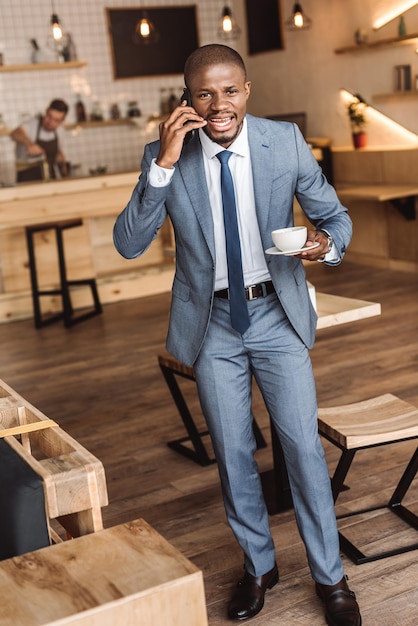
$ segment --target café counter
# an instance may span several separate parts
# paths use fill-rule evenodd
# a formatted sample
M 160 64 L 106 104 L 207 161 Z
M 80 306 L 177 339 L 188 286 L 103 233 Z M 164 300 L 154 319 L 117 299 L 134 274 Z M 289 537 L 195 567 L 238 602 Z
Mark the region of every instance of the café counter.
M 0 189 L 0 323 L 33 317 L 33 313 L 25 230 L 25 226 L 79 218 L 83 219 L 83 226 L 65 231 L 64 244 L 68 275 L 70 279 L 96 278 L 101 302 L 105 303 L 168 291 L 171 287 L 174 269 L 171 247 L 171 231 L 166 223 L 145 256 L 132 260 L 123 259 L 114 248 L 112 238 L 112 228 L 116 217 L 127 203 L 138 178 L 138 172 L 24 184 Z M 54 231 L 43 231 L 36 236 L 36 256 L 41 286 L 47 288 L 58 284 L 58 265 Z M 90 290 L 80 288 L 74 296 L 76 308 L 90 305 Z M 45 295 L 43 304 L 45 311 L 54 312 L 61 309 L 60 297 Z

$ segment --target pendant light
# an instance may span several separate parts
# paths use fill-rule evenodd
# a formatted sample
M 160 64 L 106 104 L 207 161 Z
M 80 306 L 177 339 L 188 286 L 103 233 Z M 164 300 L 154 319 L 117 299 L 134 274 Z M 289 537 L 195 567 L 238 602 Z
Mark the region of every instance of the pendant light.
M 53 0 L 51 0 L 51 12 L 52 10 L 50 21 L 48 41 L 48 47 L 52 49 L 56 53 L 57 61 L 62 62 L 64 61 L 63 51 L 65 46 L 66 37 L 63 26 L 59 19 L 58 14 L 56 13 Z
M 294 3 L 291 17 L 285 22 L 286 30 L 305 30 L 310 28 L 312 24 L 312 20 L 305 14 L 300 3 L 296 2 L 298 3 Z
M 236 39 L 241 35 L 241 31 L 238 25 L 230 7 L 228 4 L 225 4 L 222 10 L 221 16 L 219 21 L 218 34 L 220 38 L 231 41 Z
M 134 42 L 141 45 L 154 43 L 158 41 L 159 37 L 153 23 L 149 20 L 147 11 L 141 11 L 141 19 L 137 23 L 135 27 Z
M 51 17 L 51 22 L 52 36 L 55 42 L 59 42 L 62 41 L 63 35 L 63 33 L 61 25 L 57 14 L 53 13 Z

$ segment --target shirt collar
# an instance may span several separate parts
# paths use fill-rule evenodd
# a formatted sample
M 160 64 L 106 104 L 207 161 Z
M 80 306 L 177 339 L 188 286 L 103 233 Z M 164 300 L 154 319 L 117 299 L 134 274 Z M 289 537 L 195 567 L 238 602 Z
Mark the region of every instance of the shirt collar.
M 238 136 L 228 149 L 230 151 L 244 157 L 249 156 L 248 130 L 246 117 L 244 117 L 242 129 Z M 210 159 L 214 158 L 223 148 L 218 144 L 210 139 L 206 134 L 203 129 L 199 129 L 199 136 L 203 150 L 207 158 Z

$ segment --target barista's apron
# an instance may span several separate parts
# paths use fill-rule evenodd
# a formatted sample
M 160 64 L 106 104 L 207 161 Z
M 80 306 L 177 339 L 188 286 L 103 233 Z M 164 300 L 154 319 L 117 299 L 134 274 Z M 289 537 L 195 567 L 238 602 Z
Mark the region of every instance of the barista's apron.
M 48 165 L 50 178 L 52 179 L 56 178 L 55 165 L 56 158 L 58 151 L 58 139 L 56 131 L 54 131 L 54 139 L 47 141 L 39 139 L 42 122 L 41 116 L 39 119 L 35 141 L 44 151 Z M 41 163 L 17 173 L 17 182 L 25 182 L 39 180 L 43 180 L 43 165 Z

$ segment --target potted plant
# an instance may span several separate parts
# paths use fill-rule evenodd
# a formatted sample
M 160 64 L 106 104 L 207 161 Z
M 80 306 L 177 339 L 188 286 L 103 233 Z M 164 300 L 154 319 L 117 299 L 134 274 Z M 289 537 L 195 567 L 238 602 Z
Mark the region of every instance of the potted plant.
M 355 148 L 364 148 L 367 144 L 367 134 L 365 128 L 367 123 L 366 112 L 367 104 L 360 96 L 356 95 L 354 100 L 348 104 L 347 108 L 351 127 L 353 142 Z

